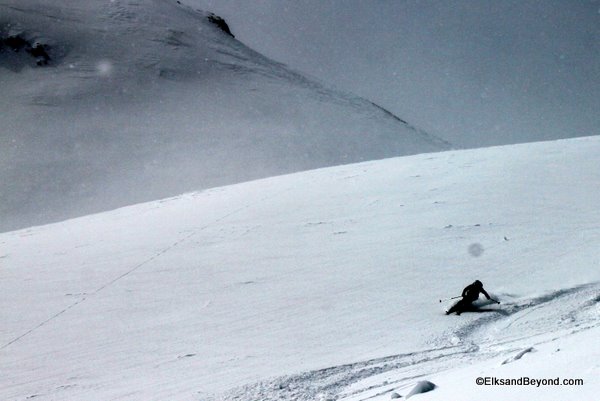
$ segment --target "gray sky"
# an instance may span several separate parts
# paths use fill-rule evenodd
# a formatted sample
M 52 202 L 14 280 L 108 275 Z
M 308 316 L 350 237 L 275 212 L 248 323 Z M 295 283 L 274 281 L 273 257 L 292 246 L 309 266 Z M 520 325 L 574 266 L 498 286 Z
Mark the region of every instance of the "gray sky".
M 460 145 L 473 146 L 600 134 L 600 0 L 541 1 L 533 0 L 482 1 L 304 0 L 187 0 L 188 4 L 220 14 L 227 20 L 237 38 L 259 52 L 339 88 L 367 97 L 415 124 Z

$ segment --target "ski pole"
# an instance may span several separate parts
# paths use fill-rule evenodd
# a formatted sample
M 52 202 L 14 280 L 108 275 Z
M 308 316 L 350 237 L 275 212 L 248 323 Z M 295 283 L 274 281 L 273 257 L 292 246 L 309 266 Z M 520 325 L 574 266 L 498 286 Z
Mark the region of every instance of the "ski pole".
M 452 300 L 455 299 L 463 297 L 461 296 L 456 296 L 454 297 L 453 297 L 445 299 L 440 299 L 439 301 L 440 303 L 444 301 Z

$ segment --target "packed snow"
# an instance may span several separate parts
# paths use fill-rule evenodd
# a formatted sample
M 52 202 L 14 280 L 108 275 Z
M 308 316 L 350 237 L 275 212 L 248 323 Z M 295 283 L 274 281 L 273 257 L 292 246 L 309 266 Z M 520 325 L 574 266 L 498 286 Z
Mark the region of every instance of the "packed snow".
M 598 203 L 600 137 L 427 154 L 325 168 L 201 191 L 54 224 L 0 234 L 0 310 L 0 400 L 108 400 L 387 400 L 399 397 L 420 400 L 536 400 L 595 399 L 600 389 L 600 247 L 600 211 Z M 477 278 L 501 305 L 479 300 L 479 313 L 445 316 L 448 300 Z M 583 380 L 583 385 L 476 385 L 477 377 L 504 379 L 572 379 Z

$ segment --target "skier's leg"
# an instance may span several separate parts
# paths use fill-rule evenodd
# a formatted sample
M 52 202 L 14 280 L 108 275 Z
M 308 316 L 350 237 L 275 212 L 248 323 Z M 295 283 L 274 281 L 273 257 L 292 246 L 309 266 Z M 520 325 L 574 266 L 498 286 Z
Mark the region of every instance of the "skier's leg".
M 460 313 L 463 309 L 464 307 L 463 305 L 464 301 L 462 298 L 461 300 L 454 304 L 446 313 L 448 315 L 452 313 L 457 312 L 458 315 L 460 315 Z
M 472 304 L 473 300 L 467 299 L 462 299 L 460 303 L 461 304 L 456 313 L 459 315 L 463 312 L 467 311 L 471 311 L 475 308 L 474 307 Z

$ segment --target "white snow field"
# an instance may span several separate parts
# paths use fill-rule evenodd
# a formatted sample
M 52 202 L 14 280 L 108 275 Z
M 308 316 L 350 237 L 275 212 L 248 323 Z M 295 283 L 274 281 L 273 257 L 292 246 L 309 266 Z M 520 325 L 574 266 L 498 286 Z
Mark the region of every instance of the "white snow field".
M 210 21 L 210 13 L 196 10 L 175 0 L 0 0 L 0 223 L 0 231 L 38 225 L 191 191 L 308 169 L 446 149 L 450 147 L 367 100 L 329 88 L 251 50 Z
M 418 155 L 320 169 L 207 190 L 53 224 L 0 234 L 0 400 L 385 400 L 408 395 L 419 382 L 430 381 L 434 390 L 409 397 L 418 400 L 594 400 L 600 392 L 600 211 L 597 194 L 600 183 L 599 136 L 560 141 Z M 446 316 L 440 299 L 455 296 L 477 278 L 501 305 L 480 303 L 483 311 Z M 583 379 L 583 386 L 476 386 L 478 376 L 502 379 Z

